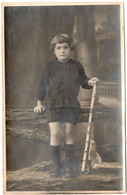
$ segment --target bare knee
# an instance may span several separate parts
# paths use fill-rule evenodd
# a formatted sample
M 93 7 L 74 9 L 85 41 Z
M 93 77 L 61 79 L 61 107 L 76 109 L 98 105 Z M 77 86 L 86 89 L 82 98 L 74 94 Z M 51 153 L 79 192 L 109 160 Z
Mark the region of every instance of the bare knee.
M 60 123 L 56 122 L 52 123 L 49 123 L 50 131 L 50 145 L 57 146 L 59 146 L 61 144 L 61 140 L 62 132 Z
M 69 123 L 65 123 L 65 143 L 68 144 L 74 144 L 74 125 Z
M 68 131 L 66 131 L 65 134 L 65 138 L 68 139 L 73 137 L 73 136 L 72 132 Z
M 61 133 L 59 131 L 59 133 L 55 131 L 51 133 L 51 139 L 58 140 L 61 138 Z

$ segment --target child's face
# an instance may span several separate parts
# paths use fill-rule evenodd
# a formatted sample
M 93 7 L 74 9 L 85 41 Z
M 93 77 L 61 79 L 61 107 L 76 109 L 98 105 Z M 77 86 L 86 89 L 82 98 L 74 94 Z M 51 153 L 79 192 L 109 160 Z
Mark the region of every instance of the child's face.
M 62 43 L 57 43 L 54 50 L 54 53 L 59 61 L 62 62 L 66 62 L 70 59 L 71 55 L 71 49 L 68 44 L 69 43 L 66 42 Z

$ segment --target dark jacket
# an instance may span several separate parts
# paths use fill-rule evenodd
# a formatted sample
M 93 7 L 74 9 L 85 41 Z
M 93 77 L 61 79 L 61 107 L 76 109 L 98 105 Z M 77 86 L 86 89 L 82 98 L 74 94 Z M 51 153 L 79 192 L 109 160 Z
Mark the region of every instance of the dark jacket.
M 79 62 L 75 61 L 71 58 L 68 62 L 64 63 L 60 62 L 57 59 L 55 62 L 49 63 L 44 74 L 43 78 L 42 78 L 38 93 L 38 100 L 41 100 L 44 106 L 51 107 L 49 108 L 55 107 L 59 107 L 63 106 L 68 107 L 78 107 L 80 106 L 78 101 L 77 98 L 79 91 L 80 84 L 83 88 L 87 89 L 91 89 L 92 87 L 88 85 L 88 81 L 89 79 L 86 75 L 83 67 Z

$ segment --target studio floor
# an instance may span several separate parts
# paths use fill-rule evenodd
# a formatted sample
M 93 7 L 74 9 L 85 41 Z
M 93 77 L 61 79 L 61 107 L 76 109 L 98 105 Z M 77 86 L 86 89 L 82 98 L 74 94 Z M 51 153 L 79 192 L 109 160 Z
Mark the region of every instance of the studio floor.
M 79 167 L 77 171 L 76 169 L 77 175 L 73 178 L 66 178 L 64 174 L 59 178 L 52 178 L 51 175 L 51 171 L 50 166 L 51 168 L 52 163 L 51 161 L 47 161 L 42 163 L 30 166 L 26 168 L 21 169 L 14 171 L 8 171 L 7 174 L 7 191 L 55 191 L 61 191 L 65 192 L 72 191 L 78 192 L 85 191 L 122 191 L 123 186 L 122 185 L 122 174 L 121 169 L 115 169 L 110 167 L 113 167 L 120 165 L 117 163 L 107 163 L 109 164 L 110 168 L 104 168 L 94 169 L 87 175 L 83 173 L 79 170 L 80 166 Z

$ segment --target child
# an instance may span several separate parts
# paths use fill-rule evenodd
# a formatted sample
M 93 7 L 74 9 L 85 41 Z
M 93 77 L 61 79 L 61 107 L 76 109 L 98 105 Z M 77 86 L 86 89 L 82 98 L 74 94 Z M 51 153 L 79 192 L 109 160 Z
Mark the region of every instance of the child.
M 94 77 L 90 80 L 86 75 L 83 67 L 78 61 L 74 61 L 71 57 L 71 52 L 74 48 L 73 41 L 68 34 L 59 34 L 54 37 L 51 42 L 50 49 L 56 56 L 56 60 L 48 65 L 44 74 L 41 82 L 41 86 L 39 89 L 37 105 L 34 109 L 34 113 L 41 113 L 45 108 L 47 111 L 47 115 L 50 131 L 50 137 L 51 135 L 50 143 L 52 150 L 52 157 L 54 164 L 54 177 L 60 177 L 60 149 L 62 133 L 62 124 L 64 124 L 65 138 L 65 143 L 66 165 L 66 176 L 71 178 L 74 174 L 73 164 L 74 160 L 74 152 L 75 148 L 73 134 L 73 130 L 74 126 L 77 122 L 77 118 L 80 112 L 80 105 L 77 99 L 78 94 L 80 85 L 86 89 L 91 89 L 93 85 L 98 83 L 99 79 Z

